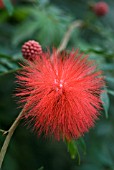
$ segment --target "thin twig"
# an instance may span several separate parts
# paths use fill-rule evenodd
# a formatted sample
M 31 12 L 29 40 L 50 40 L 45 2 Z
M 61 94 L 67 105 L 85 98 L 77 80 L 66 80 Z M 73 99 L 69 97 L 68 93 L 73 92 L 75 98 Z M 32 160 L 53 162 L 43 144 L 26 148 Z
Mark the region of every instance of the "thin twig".
M 12 125 L 8 131 L 4 131 L 8 133 L 5 140 L 0 152 L 0 169 L 2 166 L 2 164 L 7 150 L 9 143 L 14 132 L 19 123 L 21 117 L 24 112 L 24 110 L 22 110 Z
M 3 76 L 16 72 L 20 70 L 22 70 L 22 68 L 18 68 L 16 69 L 10 70 L 6 72 L 2 73 L 0 73 L 0 77 Z
M 6 135 L 8 131 L 6 131 L 2 129 L 0 129 L 0 132 L 4 134 L 2 135 Z
M 59 52 L 63 51 L 66 47 L 71 36 L 72 32 L 75 28 L 82 27 L 84 25 L 83 21 L 79 20 L 75 20 L 77 21 L 72 22 L 64 36 L 58 48 L 57 52 Z
M 0 128 L 0 132 L 4 133 L 6 131 L 1 129 Z

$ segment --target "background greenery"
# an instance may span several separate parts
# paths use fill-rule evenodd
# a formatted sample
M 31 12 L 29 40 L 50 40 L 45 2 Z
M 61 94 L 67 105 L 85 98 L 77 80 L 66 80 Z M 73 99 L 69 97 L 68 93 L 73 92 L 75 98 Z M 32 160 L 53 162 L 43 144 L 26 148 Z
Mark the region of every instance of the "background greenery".
M 90 130 L 90 132 L 84 136 L 85 145 L 82 141 L 77 141 L 78 149 L 81 160 L 80 166 L 76 145 L 73 143 L 69 144 L 70 154 L 65 143 L 61 141 L 57 142 L 52 139 L 38 138 L 22 120 L 14 135 L 7 152 L 3 166 L 3 170 L 70 170 L 114 170 L 114 0 L 107 0 L 110 9 L 108 14 L 103 17 L 96 17 L 89 7 L 91 3 L 97 2 L 98 1 L 84 0 L 40 0 L 12 0 L 12 5 L 10 0 L 4 0 L 5 7 L 0 7 L 0 129 L 8 129 L 17 116 L 20 110 L 17 107 L 16 100 L 13 96 L 15 93 L 15 72 L 19 67 L 18 63 L 22 60 L 21 47 L 24 42 L 33 39 L 40 42 L 44 50 L 48 47 L 52 49 L 52 46 L 58 47 L 61 40 L 70 23 L 75 20 L 80 19 L 85 20 L 85 25 L 83 28 L 74 30 L 68 44 L 67 49 L 78 48 L 91 56 L 89 57 L 95 59 L 99 66 L 104 72 L 107 87 L 102 99 L 104 102 L 104 109 L 101 114 L 100 120 L 96 122 L 95 128 Z M 0 132 L 0 149 L 5 138 Z M 71 157 L 77 157 L 74 159 Z

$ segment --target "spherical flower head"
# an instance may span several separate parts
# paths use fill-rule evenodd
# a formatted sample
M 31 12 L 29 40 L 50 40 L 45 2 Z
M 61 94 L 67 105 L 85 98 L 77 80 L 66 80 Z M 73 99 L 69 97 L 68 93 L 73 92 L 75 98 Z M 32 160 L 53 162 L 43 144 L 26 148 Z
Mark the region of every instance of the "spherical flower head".
M 101 1 L 101 2 L 96 3 L 93 7 L 93 9 L 94 13 L 98 16 L 103 16 L 107 14 L 109 10 L 108 4 L 104 2 Z
M 23 56 L 26 60 L 30 60 L 33 61 L 39 58 L 39 57 L 42 53 L 42 49 L 41 45 L 37 42 L 33 40 L 29 40 L 27 43 L 26 41 L 22 47 L 22 52 Z
M 96 67 L 94 61 L 90 61 L 87 56 L 83 57 L 83 54 L 78 54 L 78 51 L 74 52 L 73 51 L 69 54 L 67 53 L 59 54 L 54 50 L 51 56 L 49 52 L 42 54 L 42 58 L 33 62 L 29 62 L 23 66 L 23 71 L 21 71 L 17 77 L 17 82 L 19 83 L 19 87 L 17 90 L 17 96 L 20 96 L 20 103 L 24 104 L 25 118 L 30 121 L 30 118 L 34 123 L 34 128 L 39 135 L 43 133 L 46 136 L 54 136 L 56 140 L 65 139 L 69 140 L 72 139 L 76 139 L 81 136 L 86 132 L 92 127 L 93 127 L 96 119 L 98 119 L 99 111 L 101 108 L 101 104 L 100 95 L 102 92 L 102 88 L 104 85 L 103 77 L 101 71 L 96 71 Z

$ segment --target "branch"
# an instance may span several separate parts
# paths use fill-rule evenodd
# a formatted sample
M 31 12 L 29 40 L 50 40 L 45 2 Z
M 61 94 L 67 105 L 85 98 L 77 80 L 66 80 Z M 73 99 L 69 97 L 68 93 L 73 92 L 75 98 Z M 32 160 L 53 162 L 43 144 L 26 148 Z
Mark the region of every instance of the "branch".
M 0 132 L 4 134 L 6 134 L 6 131 L 1 129 L 0 128 Z
M 16 68 L 18 69 L 14 69 L 6 72 L 0 73 L 0 76 L 4 76 L 15 72 L 23 69 L 21 68 Z
M 62 40 L 58 48 L 57 52 L 59 52 L 63 51 L 66 47 L 71 36 L 72 32 L 75 28 L 82 27 L 84 24 L 84 22 L 80 20 L 75 20 L 77 21 L 72 22 L 69 27 Z
M 2 166 L 2 164 L 7 150 L 9 143 L 14 132 L 20 121 L 20 119 L 23 113 L 24 113 L 24 109 L 23 109 L 18 116 L 8 131 L 2 131 L 4 135 L 5 134 L 7 133 L 7 135 L 3 145 L 0 152 L 0 169 Z

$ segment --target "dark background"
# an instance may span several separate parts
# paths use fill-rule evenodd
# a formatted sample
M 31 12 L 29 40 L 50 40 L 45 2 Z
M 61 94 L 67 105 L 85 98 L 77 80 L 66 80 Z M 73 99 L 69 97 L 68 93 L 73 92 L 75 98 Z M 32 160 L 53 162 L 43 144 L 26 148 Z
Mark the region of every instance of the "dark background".
M 86 146 L 86 154 L 84 148 L 78 142 L 78 148 L 80 155 L 81 162 L 79 166 L 79 157 L 77 155 L 75 159 L 71 159 L 71 156 L 67 149 L 67 145 L 63 141 L 58 142 L 53 139 L 46 139 L 43 137 L 38 138 L 26 124 L 23 119 L 17 128 L 13 136 L 6 155 L 2 170 L 77 170 L 114 170 L 114 0 L 109 0 L 105 1 L 109 6 L 109 10 L 108 14 L 102 17 L 97 17 L 91 10 L 90 5 L 98 1 L 84 0 L 41 0 L 37 1 L 33 0 L 30 1 L 12 0 L 13 8 L 8 0 L 7 1 L 6 7 L 0 6 L 0 129 L 7 130 L 11 125 L 19 113 L 20 111 L 16 102 L 17 99 L 14 97 L 16 85 L 15 78 L 16 71 L 19 67 L 18 63 L 22 60 L 21 47 L 24 42 L 33 39 L 40 42 L 40 43 L 45 51 L 47 47 L 52 48 L 53 46 L 58 47 L 65 32 L 72 21 L 79 19 L 85 20 L 85 27 L 78 29 L 74 29 L 67 47 L 68 50 L 79 48 L 85 53 L 90 55 L 90 58 L 95 59 L 98 64 L 99 68 L 103 70 L 106 81 L 106 91 L 103 97 L 104 105 L 104 109 L 101 113 L 101 115 L 95 125 L 95 128 L 91 129 L 89 133 L 85 134 L 83 138 Z M 5 137 L 0 131 L 0 149 L 2 146 Z

